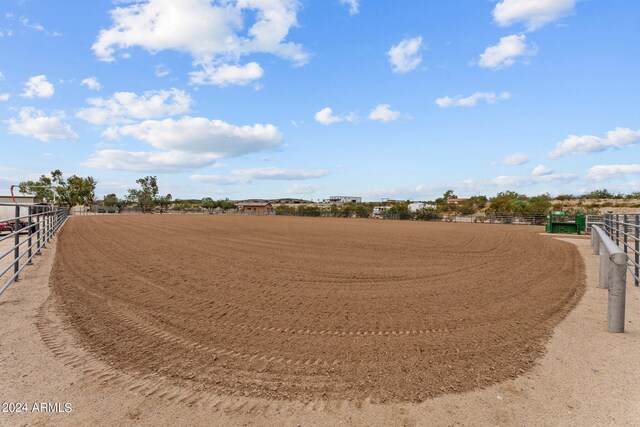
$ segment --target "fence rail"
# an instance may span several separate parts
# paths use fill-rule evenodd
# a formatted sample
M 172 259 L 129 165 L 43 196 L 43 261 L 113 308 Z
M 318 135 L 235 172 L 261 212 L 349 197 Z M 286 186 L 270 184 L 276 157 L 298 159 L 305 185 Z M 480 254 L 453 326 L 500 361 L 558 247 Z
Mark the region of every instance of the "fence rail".
M 600 256 L 599 277 L 599 288 L 608 289 L 607 320 L 608 328 L 609 332 L 618 333 L 624 332 L 625 313 L 626 303 L 626 282 L 627 264 L 629 257 L 610 237 L 603 229 L 596 225 L 592 227 L 591 242 L 593 253 Z
M 633 275 L 635 286 L 640 286 L 640 214 L 637 213 L 633 214 L 605 214 L 603 220 L 603 227 L 604 231 L 613 242 L 622 249 L 623 252 L 628 255 L 629 261 L 627 265 L 628 271 Z
M 592 231 L 592 227 L 595 225 L 600 226 L 602 229 L 604 226 L 604 217 L 601 215 L 586 215 L 585 222 L 585 233 L 590 235 Z
M 39 254 L 56 232 L 64 223 L 68 215 L 68 211 L 55 206 L 45 205 L 32 205 L 0 203 L 0 295 L 14 282 L 19 280 L 20 275 L 26 266 L 30 264 L 35 256 Z

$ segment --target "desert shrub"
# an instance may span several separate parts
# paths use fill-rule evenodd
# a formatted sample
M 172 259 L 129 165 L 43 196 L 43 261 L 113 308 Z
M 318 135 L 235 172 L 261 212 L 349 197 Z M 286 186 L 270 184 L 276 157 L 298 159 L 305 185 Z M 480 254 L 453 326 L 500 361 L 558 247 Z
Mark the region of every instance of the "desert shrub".
M 301 216 L 319 217 L 322 214 L 321 209 L 315 206 L 298 206 L 297 209 L 297 214 Z
M 415 213 L 415 217 L 417 220 L 434 221 L 438 221 L 442 219 L 442 216 L 438 210 L 433 208 L 424 208 L 418 209 Z
M 275 214 L 278 215 L 296 215 L 297 211 L 295 207 L 293 207 L 285 205 L 280 205 L 282 206 L 277 206 L 275 209 Z

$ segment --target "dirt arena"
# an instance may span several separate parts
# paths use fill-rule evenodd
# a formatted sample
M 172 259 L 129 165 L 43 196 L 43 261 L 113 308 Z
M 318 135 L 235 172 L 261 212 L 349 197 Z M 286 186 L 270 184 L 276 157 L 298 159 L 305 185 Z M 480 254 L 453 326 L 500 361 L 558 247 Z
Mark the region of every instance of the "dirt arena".
M 59 235 L 51 280 L 55 305 L 84 349 L 116 370 L 138 378 L 159 374 L 166 384 L 198 392 L 304 401 L 317 399 L 386 402 L 422 401 L 437 395 L 483 387 L 522 374 L 534 365 L 553 329 L 582 296 L 585 266 L 573 245 L 539 235 L 539 227 L 279 217 L 153 215 L 118 217 L 80 217 L 68 222 Z

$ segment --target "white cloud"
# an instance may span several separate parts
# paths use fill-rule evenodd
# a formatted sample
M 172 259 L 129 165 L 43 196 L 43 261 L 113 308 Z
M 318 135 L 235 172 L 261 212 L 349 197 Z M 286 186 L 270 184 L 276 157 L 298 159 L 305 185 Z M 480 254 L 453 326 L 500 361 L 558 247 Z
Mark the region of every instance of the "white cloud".
M 315 115 L 315 120 L 320 123 L 324 125 L 330 125 L 336 123 L 345 121 L 349 122 L 353 122 L 357 120 L 357 116 L 355 112 L 350 113 L 342 116 L 334 115 L 332 108 L 326 107 L 319 111 Z
M 580 136 L 574 135 L 570 135 L 564 140 L 556 144 L 556 148 L 549 153 L 549 158 L 556 158 L 571 154 L 584 154 L 604 151 L 610 148 L 617 149 L 640 143 L 640 130 L 634 131 L 628 128 L 617 128 L 612 131 L 609 131 L 604 138 L 591 135 L 584 135 Z
M 458 192 L 485 194 L 496 190 L 500 190 L 522 188 L 544 184 L 552 184 L 557 187 L 558 186 L 571 183 L 577 179 L 576 175 L 567 173 L 553 173 L 539 176 L 530 175 L 510 176 L 499 176 L 488 179 L 466 179 L 461 181 L 435 184 L 425 184 L 416 186 L 413 190 L 405 190 L 401 192 L 403 196 L 411 194 L 418 195 L 438 195 L 448 189 L 454 189 Z
M 5 79 L 5 77 L 1 71 L 0 74 L 0 81 Z
M 300 169 L 286 169 L 273 167 L 267 168 L 253 168 L 232 170 L 230 176 L 212 175 L 194 175 L 190 178 L 196 181 L 214 184 L 225 185 L 234 185 L 249 184 L 256 180 L 269 180 L 292 181 L 314 179 L 320 178 L 328 175 L 329 171 L 325 169 L 308 170 Z
M 154 74 L 158 77 L 165 77 L 169 75 L 170 74 L 170 70 L 163 64 L 159 64 L 154 67 Z
M 511 95 L 509 92 L 503 92 L 499 94 L 492 92 L 476 92 L 467 98 L 460 95 L 452 97 L 446 96 L 445 97 L 436 99 L 435 103 L 441 108 L 456 107 L 472 107 L 477 105 L 478 101 L 484 100 L 488 104 L 494 104 L 501 100 L 505 100 L 510 99 Z
M 9 133 L 37 139 L 44 142 L 54 141 L 75 140 L 79 138 L 69 125 L 63 122 L 64 116 L 64 112 L 57 112 L 48 116 L 43 112 L 32 108 L 21 108 L 18 118 L 13 118 L 6 121 Z
M 401 117 L 401 113 L 396 111 L 392 111 L 389 104 L 380 104 L 372 110 L 368 116 L 369 120 L 376 120 L 385 122 L 394 121 Z
M 135 124 L 109 127 L 101 135 L 111 140 L 118 140 L 127 137 L 143 142 L 153 147 L 156 151 L 131 151 L 108 149 L 100 149 L 84 163 L 87 167 L 152 172 L 177 172 L 212 166 L 218 159 L 241 156 L 252 153 L 276 149 L 281 144 L 282 136 L 276 127 L 270 124 L 256 124 L 252 126 L 237 126 L 218 120 L 210 120 L 206 118 L 185 116 L 179 119 L 148 120 Z M 100 144 L 99 148 L 107 147 L 107 144 Z
M 340 3 L 349 6 L 349 14 L 351 15 L 355 15 L 359 13 L 359 0 L 340 0 Z
M 157 149 L 186 151 L 196 153 L 207 153 L 214 154 L 217 158 L 234 157 L 254 152 L 264 151 L 276 148 L 280 144 L 282 136 L 278 129 L 270 124 L 265 125 L 257 124 L 250 126 L 237 126 L 218 120 L 210 120 L 206 118 L 186 116 L 180 119 L 150 120 L 135 124 L 110 129 L 107 136 L 114 140 L 127 136 L 149 144 Z
M 576 0 L 501 0 L 495 7 L 493 11 L 493 16 L 496 23 L 504 28 L 518 22 L 523 22 L 529 31 L 533 31 L 547 24 L 572 13 L 575 6 Z
M 97 91 L 101 90 L 102 87 L 96 77 L 89 77 L 87 78 L 86 78 L 81 81 L 81 85 L 85 86 L 91 90 L 95 90 Z
M 239 61 L 242 56 L 254 53 L 268 53 L 284 58 L 299 66 L 308 63 L 309 55 L 301 45 L 286 40 L 291 28 L 297 26 L 297 15 L 300 5 L 298 0 L 229 0 L 214 2 L 207 0 L 149 0 L 133 2 L 126 6 L 114 8 L 111 12 L 113 24 L 110 28 L 101 30 L 92 48 L 101 61 L 114 61 L 116 52 L 138 46 L 153 53 L 165 50 L 173 50 L 190 54 L 196 66 L 218 67 L 230 61 Z M 248 29 L 245 22 L 252 22 Z
M 203 64 L 202 70 L 196 71 L 189 73 L 191 77 L 191 83 L 202 85 L 213 85 L 225 87 L 231 85 L 239 85 L 243 86 L 261 78 L 264 72 L 261 66 L 255 62 L 251 62 L 243 66 L 225 64 L 218 66 Z
M 125 122 L 134 119 L 142 120 L 159 118 L 186 113 L 190 110 L 192 99 L 187 92 L 173 88 L 168 90 L 148 91 L 142 95 L 138 95 L 132 92 L 116 92 L 109 98 L 91 98 L 86 101 L 91 107 L 79 110 L 76 116 L 81 119 L 93 124 L 100 125 L 107 123 Z
M 495 177 L 484 184 L 486 185 L 506 188 L 513 187 L 521 187 L 544 183 L 565 183 L 573 181 L 577 178 L 574 174 L 560 173 L 556 174 L 552 173 L 538 176 L 503 176 Z
M 21 95 L 22 97 L 29 98 L 39 97 L 42 98 L 50 98 L 55 93 L 54 87 L 51 83 L 47 81 L 46 75 L 38 75 L 30 78 L 24 85 L 24 91 Z
M 390 50 L 386 53 L 392 66 L 393 72 L 398 73 L 405 73 L 416 69 L 422 61 L 422 57 L 420 54 L 423 39 L 420 35 L 416 37 L 402 40 L 399 44 L 392 46 Z
M 553 170 L 545 166 L 540 164 L 533 169 L 532 174 L 533 176 L 538 177 L 553 174 Z
M 524 164 L 529 161 L 529 157 L 527 153 L 523 152 L 519 152 L 508 155 L 501 160 L 496 162 L 491 163 L 492 166 L 501 165 L 516 166 Z
M 24 17 L 20 17 L 19 21 L 24 27 L 33 29 L 40 32 L 45 32 L 45 29 L 41 24 L 35 23 L 30 22 L 28 18 Z
M 497 45 L 487 47 L 485 51 L 480 56 L 478 64 L 480 67 L 494 69 L 494 70 L 504 68 L 513 65 L 518 57 L 525 57 L 535 55 L 536 51 L 535 47 L 527 46 L 526 39 L 526 35 L 521 34 L 519 35 L 511 35 L 502 37 Z
M 107 150 L 99 150 L 86 161 L 83 165 L 90 168 L 95 168 L 113 170 L 122 170 L 138 172 L 179 172 L 213 165 L 217 158 L 214 154 L 191 153 L 180 151 L 136 152 L 106 149 Z
M 590 168 L 587 174 L 587 179 L 595 181 L 603 181 L 619 177 L 624 177 L 627 175 L 635 175 L 640 174 L 640 164 L 613 164 L 611 165 L 597 165 Z
M 0 93 L 0 101 L 5 102 L 9 100 L 11 96 L 9 93 Z

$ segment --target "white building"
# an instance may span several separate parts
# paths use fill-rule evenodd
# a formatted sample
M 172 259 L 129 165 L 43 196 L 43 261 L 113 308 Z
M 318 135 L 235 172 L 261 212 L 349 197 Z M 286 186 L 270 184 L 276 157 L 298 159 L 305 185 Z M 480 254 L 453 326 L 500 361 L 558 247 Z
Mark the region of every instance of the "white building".
M 413 202 L 408 205 L 408 208 L 410 212 L 414 213 L 419 210 L 422 209 L 428 208 L 429 209 L 435 209 L 436 205 L 423 202 Z
M 349 196 L 332 196 L 324 202 L 340 204 L 345 203 L 359 203 L 363 202 L 361 197 Z

